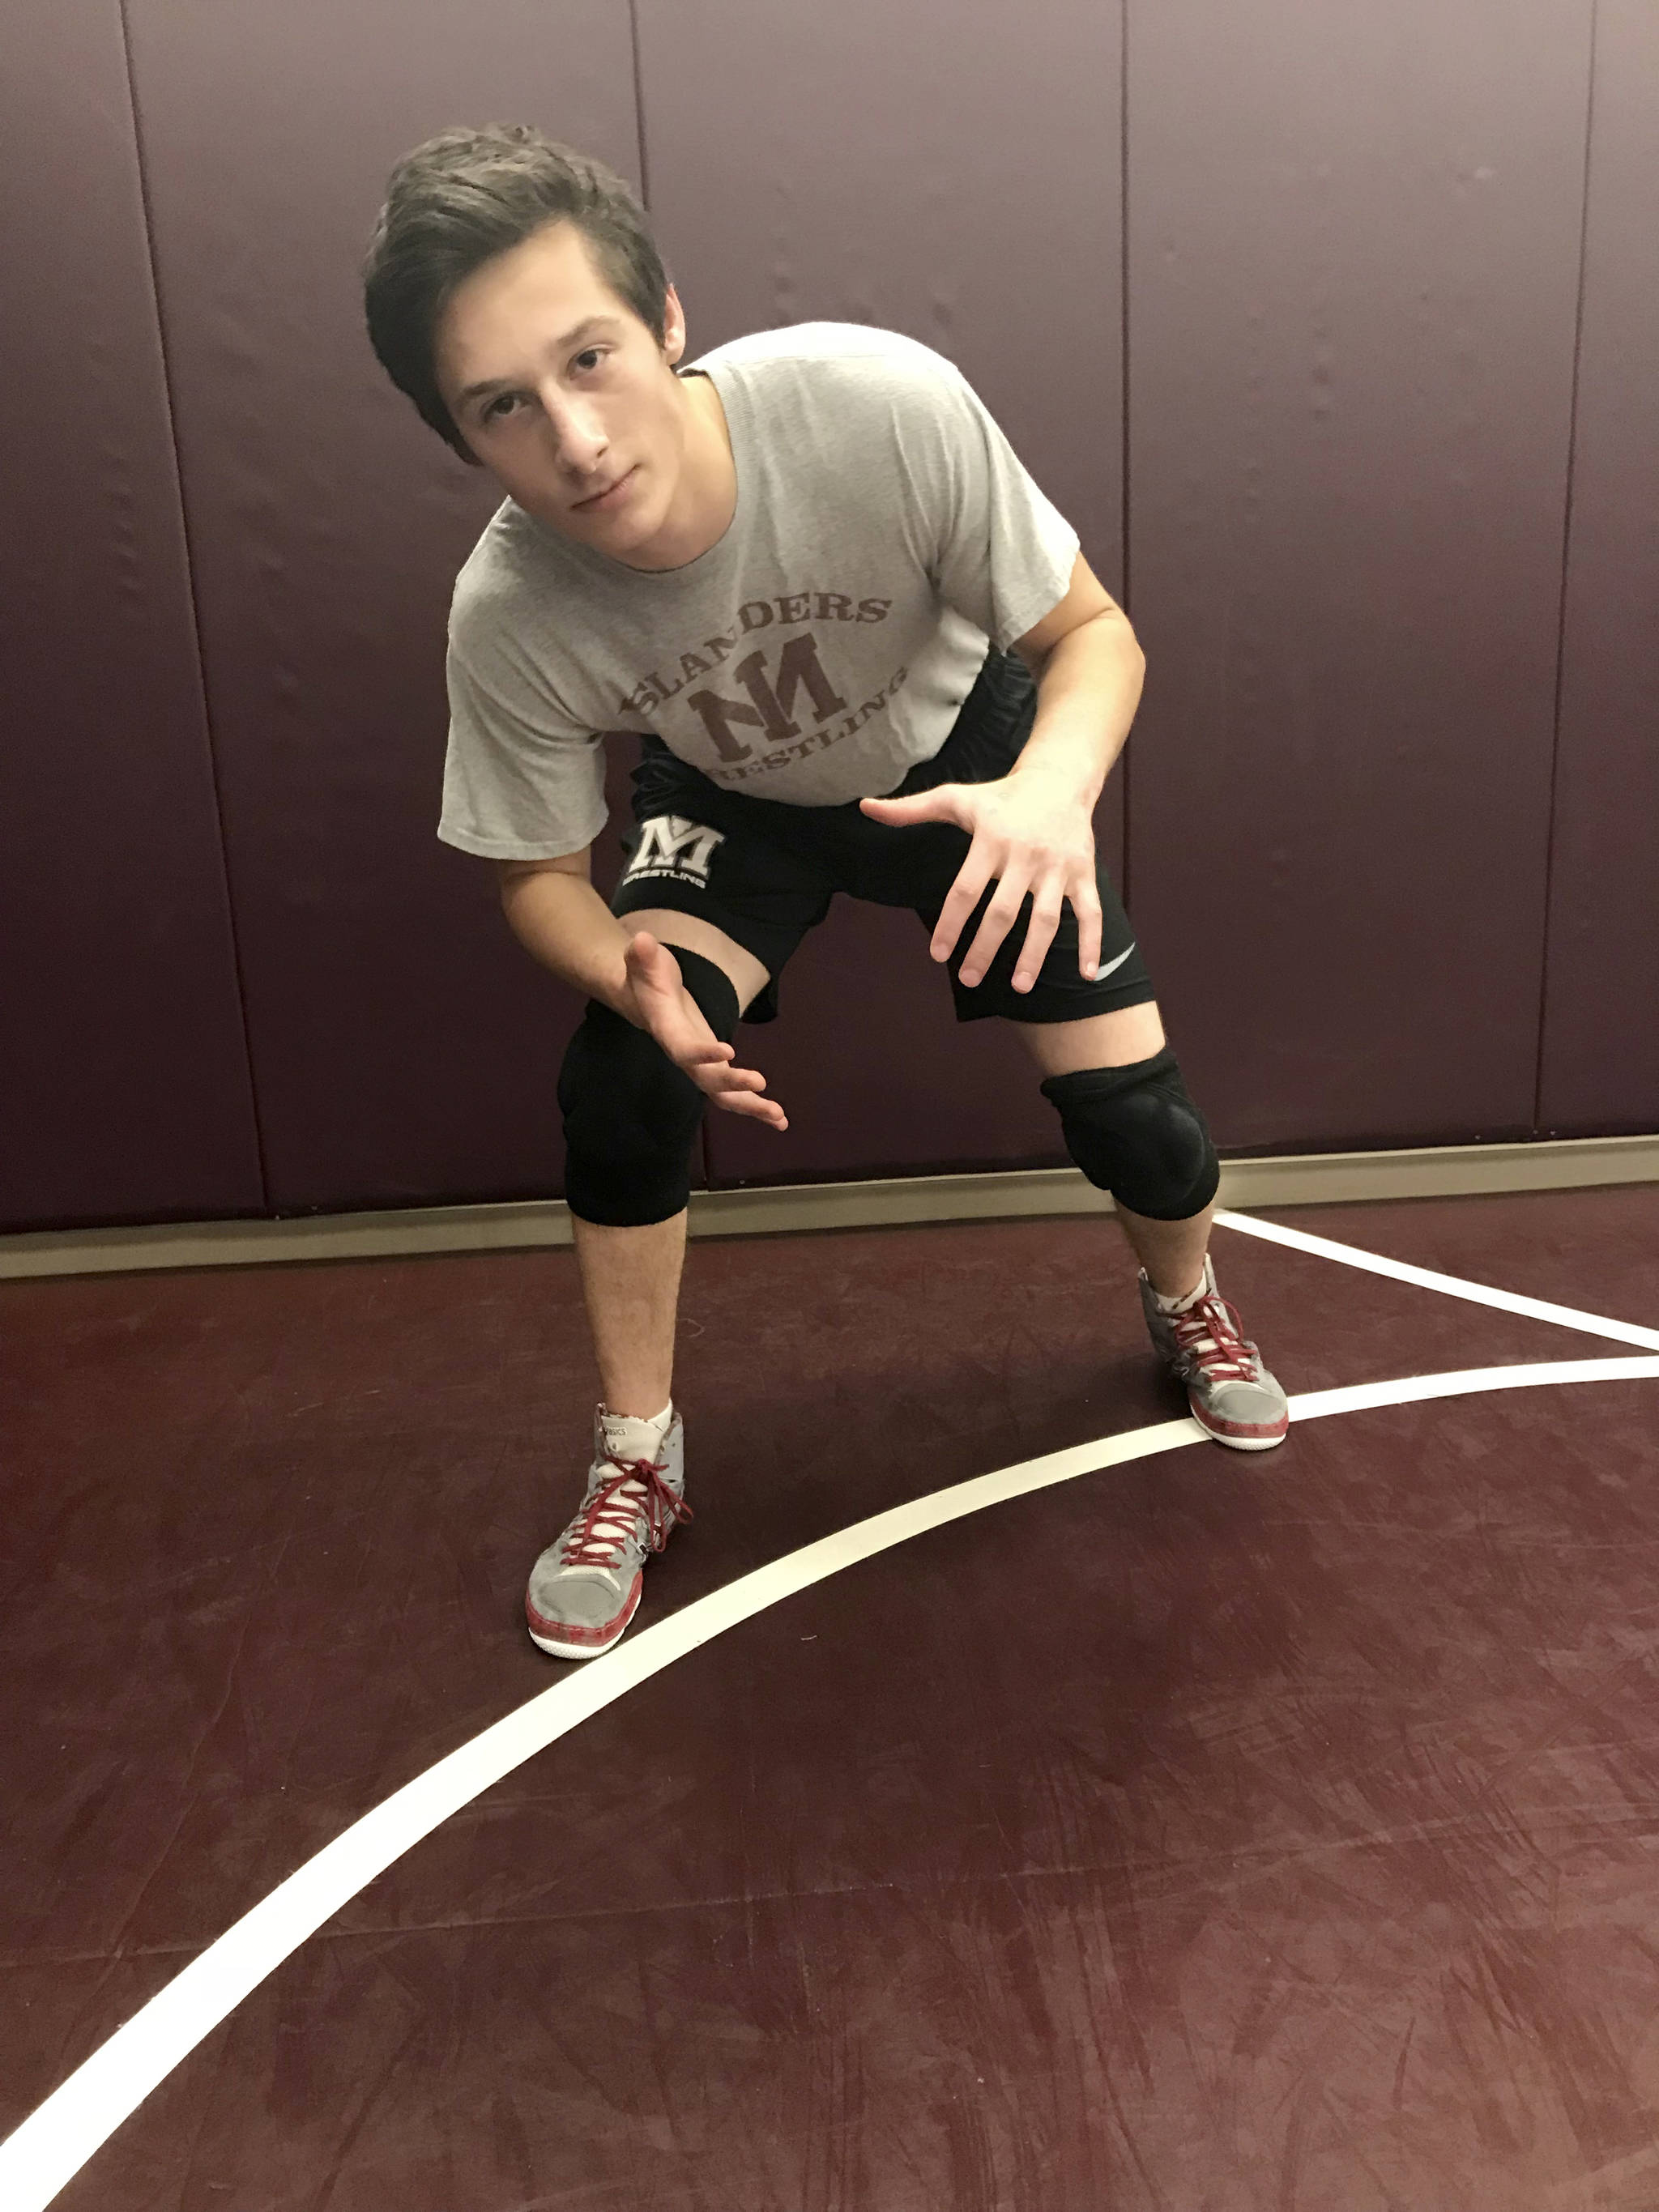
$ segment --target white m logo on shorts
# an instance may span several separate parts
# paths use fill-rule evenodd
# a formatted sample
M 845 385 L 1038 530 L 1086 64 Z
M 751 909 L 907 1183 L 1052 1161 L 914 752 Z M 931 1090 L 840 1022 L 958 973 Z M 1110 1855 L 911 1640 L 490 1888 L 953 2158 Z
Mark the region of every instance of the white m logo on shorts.
M 724 834 L 675 814 L 652 817 L 641 825 L 639 847 L 623 878 L 625 883 L 643 876 L 668 875 L 707 885 L 713 854 L 724 840 Z

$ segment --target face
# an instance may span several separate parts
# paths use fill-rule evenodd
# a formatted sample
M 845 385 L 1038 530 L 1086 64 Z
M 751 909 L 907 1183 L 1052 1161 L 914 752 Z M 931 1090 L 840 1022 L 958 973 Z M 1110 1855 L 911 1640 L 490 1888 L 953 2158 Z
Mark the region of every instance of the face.
M 684 315 L 671 288 L 664 345 L 598 273 L 581 232 L 558 222 L 477 269 L 451 297 L 436 331 L 434 352 L 439 386 L 467 446 L 518 504 L 549 527 L 634 568 L 660 568 L 680 565 L 705 549 L 696 539 L 709 526 L 714 489 L 693 447 L 700 420 L 687 384 L 672 373 L 684 346 Z

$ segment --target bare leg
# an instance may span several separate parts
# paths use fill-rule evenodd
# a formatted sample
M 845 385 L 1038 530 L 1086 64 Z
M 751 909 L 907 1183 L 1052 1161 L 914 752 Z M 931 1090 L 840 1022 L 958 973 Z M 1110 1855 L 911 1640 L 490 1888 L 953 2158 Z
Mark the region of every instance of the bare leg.
M 1061 1024 L 1020 1024 L 1020 1036 L 1045 1078 L 1095 1068 L 1128 1066 L 1163 1051 L 1166 1039 L 1156 1004 L 1150 1002 Z M 1115 1200 L 1116 1218 L 1154 1289 L 1167 1297 L 1183 1297 L 1197 1287 L 1203 1275 L 1213 1206 L 1184 1221 L 1165 1221 L 1135 1214 Z
M 1115 1200 L 1115 1216 L 1155 1291 L 1168 1297 L 1182 1297 L 1196 1289 L 1202 1279 L 1214 1204 L 1206 1207 L 1202 1213 L 1185 1220 L 1166 1221 L 1135 1214 Z
M 684 1211 L 665 1221 L 642 1226 L 602 1226 L 573 1218 L 573 1232 L 600 1377 L 602 1399 L 608 1411 L 649 1420 L 671 1401 L 677 1307 L 687 1234 L 687 1213 Z

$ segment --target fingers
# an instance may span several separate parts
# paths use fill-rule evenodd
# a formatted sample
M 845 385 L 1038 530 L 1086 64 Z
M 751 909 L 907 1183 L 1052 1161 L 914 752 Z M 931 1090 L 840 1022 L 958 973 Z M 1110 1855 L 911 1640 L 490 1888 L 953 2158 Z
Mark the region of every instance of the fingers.
M 669 1055 L 712 1102 L 727 1110 L 757 1119 L 781 1131 L 787 1127 L 787 1117 L 775 1101 L 759 1095 L 765 1091 L 765 1078 L 758 1071 L 735 1066 L 733 1046 L 720 1042 L 682 1043 Z
M 1057 933 L 1068 897 L 1078 921 L 1079 974 L 1092 981 L 1100 962 L 1103 917 L 1092 872 L 1069 880 L 1058 866 L 1034 877 L 1011 868 L 999 881 L 997 892 L 987 908 L 959 971 L 961 982 L 971 987 L 981 981 L 1018 917 L 1025 896 L 1030 896 L 1033 906 L 1012 979 L 1012 988 L 1024 994 L 1034 988 Z
M 1094 980 L 1102 958 L 1103 914 L 1097 884 L 1092 871 L 1073 881 L 1069 895 L 1078 924 L 1079 972 L 1085 980 Z
M 680 1063 L 684 1072 L 690 1073 L 709 1097 L 719 1100 L 736 1092 L 760 1092 L 765 1089 L 765 1079 L 758 1072 L 722 1064 L 696 1068 L 687 1066 L 683 1058 Z
M 734 1047 L 711 1036 L 688 1036 L 683 1031 L 672 1036 L 653 1032 L 669 1057 L 716 1103 L 730 1105 L 734 1098 L 764 1091 L 766 1079 L 757 1071 L 736 1066 Z
M 1000 878 L 959 971 L 962 983 L 971 986 L 979 983 L 1018 915 L 1029 885 L 1025 872 L 1011 868 Z M 1058 902 L 1041 945 L 1045 952 L 1058 921 Z M 1026 939 L 1028 950 L 1039 925 L 1036 912 Z
M 756 1071 L 726 1067 L 705 1072 L 708 1078 L 693 1073 L 712 1102 L 727 1110 L 758 1121 L 781 1132 L 788 1127 L 787 1119 L 777 1103 L 759 1095 L 764 1091 L 764 1078 Z
M 1036 886 L 1031 918 L 1012 977 L 1013 988 L 1026 993 L 1034 986 L 1061 919 L 1064 898 L 1059 883 L 1049 881 Z
M 787 1117 L 775 1101 L 759 1095 L 765 1091 L 765 1078 L 758 1071 L 736 1066 L 733 1046 L 711 1038 L 708 1042 L 678 1041 L 669 1055 L 714 1103 L 732 1112 L 762 1121 L 781 1131 L 787 1127 Z
M 937 962 L 946 962 L 955 949 L 958 939 L 994 872 L 994 856 L 976 841 L 969 853 L 941 908 L 930 943 L 930 955 Z M 1006 920 L 998 935 L 998 942 L 1009 925 Z M 1019 902 L 1016 899 L 1012 911 L 1017 914 Z
M 787 1120 L 781 1109 L 775 1102 L 745 1093 L 722 1094 L 713 1102 L 726 1109 L 744 1117 L 757 1121 L 781 1133 L 788 1128 Z
M 702 1036 L 676 1036 L 672 1049 L 660 1034 L 658 1040 L 678 1066 L 697 1084 L 712 1103 L 726 1110 L 760 1121 L 780 1131 L 787 1129 L 788 1121 L 777 1103 L 763 1097 L 766 1079 L 758 1071 L 735 1066 L 735 1047 L 714 1037 L 698 1013 Z

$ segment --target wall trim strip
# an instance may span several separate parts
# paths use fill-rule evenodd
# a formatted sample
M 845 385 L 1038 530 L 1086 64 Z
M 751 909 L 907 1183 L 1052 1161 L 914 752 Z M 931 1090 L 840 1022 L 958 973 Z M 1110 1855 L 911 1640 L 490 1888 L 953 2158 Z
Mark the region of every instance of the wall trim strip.
M 550 1200 L 362 1212 L 278 1220 L 240 1219 L 0 1235 L 0 1279 L 297 1262 L 568 1245 L 572 1231 L 564 1202 Z M 1228 1206 L 1253 1208 L 1595 1187 L 1659 1181 L 1659 1133 L 1621 1137 L 1271 1157 L 1224 1162 L 1219 1200 Z M 1110 1200 L 1071 1168 L 937 1175 L 694 1192 L 690 1230 L 699 1237 L 1110 1212 Z

